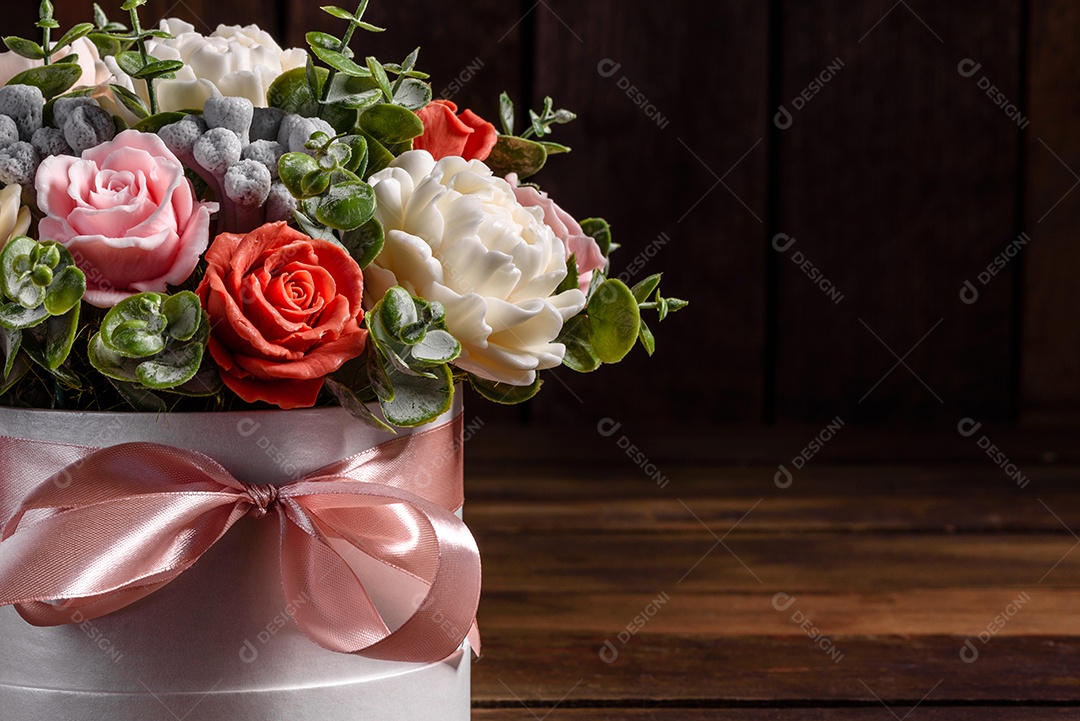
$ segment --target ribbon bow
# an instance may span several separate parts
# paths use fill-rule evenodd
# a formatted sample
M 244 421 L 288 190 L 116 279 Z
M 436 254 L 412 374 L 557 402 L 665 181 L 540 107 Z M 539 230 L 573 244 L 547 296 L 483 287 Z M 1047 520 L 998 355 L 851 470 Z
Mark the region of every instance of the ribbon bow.
M 286 598 L 309 598 L 293 618 L 308 637 L 328 650 L 396 661 L 436 663 L 456 651 L 471 626 L 474 649 L 478 648 L 474 621 L 481 589 L 480 553 L 466 526 L 450 511 L 461 504 L 460 416 L 456 421 L 392 441 L 280 487 L 250 485 L 238 481 L 213 459 L 189 450 L 151 443 L 128 443 L 98 450 L 76 447 L 78 458 L 56 471 L 55 457 L 70 457 L 73 447 L 0 437 L 0 454 L 10 468 L 0 474 L 0 486 L 10 485 L 11 459 L 22 458 L 22 475 L 32 468 L 48 478 L 23 498 L 4 527 L 0 550 L 0 605 L 13 605 L 33 625 L 62 625 L 77 617 L 91 619 L 116 611 L 160 589 L 189 568 L 244 516 L 278 515 L 281 529 L 281 579 Z M 417 611 L 396 630 L 391 631 L 341 550 L 363 553 L 427 584 L 427 594 Z M 428 499 L 407 489 L 421 486 Z M 459 455 L 448 457 L 446 448 L 454 448 Z

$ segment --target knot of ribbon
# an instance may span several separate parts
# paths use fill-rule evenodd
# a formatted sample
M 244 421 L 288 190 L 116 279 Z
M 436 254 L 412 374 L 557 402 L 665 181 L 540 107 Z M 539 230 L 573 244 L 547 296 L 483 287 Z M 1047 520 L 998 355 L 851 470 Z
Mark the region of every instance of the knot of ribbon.
M 244 490 L 250 498 L 252 506 L 248 514 L 256 518 L 260 518 L 266 516 L 269 512 L 272 506 L 278 502 L 280 494 L 278 487 L 271 485 L 242 483 Z
M 129 443 L 98 450 L 0 437 L 0 454 L 7 466 L 0 470 L 0 520 L 8 516 L 0 542 L 0 605 L 14 605 L 22 617 L 34 625 L 60 625 L 112 613 L 162 588 L 192 566 L 242 517 L 279 516 L 281 579 L 286 598 L 310 598 L 292 617 L 307 636 L 329 650 L 388 660 L 431 663 L 446 658 L 468 637 L 479 649 L 475 621 L 481 586 L 480 555 L 472 535 L 453 511 L 461 505 L 461 416 L 451 423 L 391 441 L 279 487 L 241 483 L 213 459 L 190 450 L 149 443 Z M 362 553 L 396 570 L 411 587 L 419 580 L 428 590 L 415 612 L 394 631 L 387 626 L 348 555 Z M 39 480 L 16 504 L 11 491 L 30 476 Z

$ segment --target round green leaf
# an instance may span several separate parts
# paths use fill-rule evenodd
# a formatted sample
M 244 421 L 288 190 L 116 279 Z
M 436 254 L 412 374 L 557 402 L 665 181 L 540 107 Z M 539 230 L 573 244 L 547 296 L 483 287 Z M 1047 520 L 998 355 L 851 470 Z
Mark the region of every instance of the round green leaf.
M 84 296 L 86 288 L 86 280 L 83 271 L 72 265 L 68 265 L 55 274 L 44 298 L 44 306 L 50 315 L 56 316 L 63 315 L 77 306 Z
M 307 117 L 318 117 L 320 108 L 319 98 L 313 93 L 307 78 L 307 68 L 299 67 L 288 71 L 279 76 L 271 85 L 267 94 L 267 99 L 270 106 L 278 108 L 288 113 L 294 113 Z M 320 89 L 330 72 L 324 68 L 316 67 L 313 72 Z
M 198 296 L 189 291 L 183 291 L 165 299 L 160 310 L 167 320 L 166 332 L 171 338 L 181 341 L 188 341 L 195 335 L 204 317 L 203 311 Z
M 332 228 L 345 231 L 353 230 L 362 226 L 374 217 L 376 206 L 375 190 L 369 185 L 361 181 L 349 181 L 332 185 L 319 203 L 316 212 L 316 217 L 319 221 Z
M 165 341 L 161 334 L 153 330 L 147 321 L 136 319 L 123 321 L 113 330 L 108 339 L 110 345 L 123 355 L 132 358 L 142 358 L 149 357 L 161 352 L 165 346 Z
M 414 112 L 398 105 L 379 104 L 370 108 L 361 114 L 359 122 L 362 129 L 382 142 L 390 145 L 406 142 L 423 134 L 424 130 L 423 122 Z
M 461 352 L 461 345 L 448 331 L 436 329 L 428 331 L 422 340 L 411 347 L 412 357 L 419 361 L 434 364 L 449 363 L 458 358 Z
M 615 363 L 621 361 L 634 346 L 639 336 L 641 319 L 638 304 L 631 291 L 623 282 L 616 279 L 609 279 L 600 285 L 589 300 L 587 311 L 590 322 L 590 338 L 592 347 L 599 359 L 605 363 Z
M 319 170 L 318 162 L 311 156 L 305 153 L 293 152 L 282 155 L 278 166 L 279 176 L 283 183 L 293 196 L 299 198 L 305 196 L 303 184 L 304 178 L 310 174 Z
M 394 400 L 380 402 L 384 416 L 389 422 L 402 427 L 417 427 L 431 422 L 450 409 L 454 391 L 453 376 L 448 366 L 442 365 L 431 368 L 435 378 L 412 376 L 401 373 L 395 369 L 391 371 L 390 378 L 394 391 Z
M 57 370 L 69 356 L 77 334 L 79 324 L 80 308 L 76 304 L 68 313 L 51 317 L 39 328 L 44 328 L 44 354 L 47 368 L 52 371 Z
M 183 120 L 187 115 L 187 113 L 177 112 L 163 112 L 144 118 L 131 127 L 139 132 L 148 133 L 156 133 L 164 126 Z
M 361 269 L 365 269 L 380 254 L 385 242 L 385 231 L 378 218 L 373 218 L 357 229 L 344 232 L 341 238 L 341 242 L 357 262 Z
M 536 174 L 546 164 L 548 153 L 545 147 L 539 143 L 514 136 L 501 135 L 492 150 L 485 162 L 492 169 L 496 176 L 502 177 L 510 173 L 517 173 L 520 178 L 526 178 Z
M 15 36 L 9 36 L 2 39 L 7 48 L 18 55 L 33 60 L 42 60 L 45 56 L 45 51 L 38 43 Z
M 543 383 L 537 372 L 533 383 L 527 386 L 517 386 L 505 383 L 501 383 L 482 378 L 470 373 L 468 377 L 471 385 L 477 393 L 487 400 L 500 404 L 509 405 L 519 404 L 532 398 L 538 393 Z
M 158 390 L 167 390 L 182 385 L 194 377 L 198 371 L 203 357 L 203 346 L 199 344 L 188 344 L 160 354 L 151 360 L 140 363 L 136 371 L 138 380 L 146 387 Z
M 38 87 L 46 100 L 50 99 L 63 93 L 73 86 L 83 74 L 81 68 L 77 65 L 61 63 L 45 66 L 32 68 L 19 73 L 12 78 L 7 84 L 12 85 L 22 84 Z

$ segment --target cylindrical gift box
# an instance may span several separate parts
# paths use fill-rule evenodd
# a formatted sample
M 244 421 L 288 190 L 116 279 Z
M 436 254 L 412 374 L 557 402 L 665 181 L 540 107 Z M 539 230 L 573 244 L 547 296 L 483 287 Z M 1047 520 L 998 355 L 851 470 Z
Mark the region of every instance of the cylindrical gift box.
M 0 607 L 0 718 L 13 721 L 392 721 L 466 721 L 470 714 L 470 652 L 467 643 L 445 661 L 429 664 L 390 662 L 328 651 L 307 638 L 290 616 L 307 598 L 285 599 L 280 579 L 279 558 L 280 530 L 275 518 L 243 518 L 189 570 L 162 589 L 115 613 L 91 620 L 74 617 L 71 625 L 41 628 L 26 623 L 12 607 Z M 244 483 L 281 485 L 392 439 L 337 408 L 243 413 L 160 414 L 63 412 L 2 408 L 0 412 L 0 435 L 97 448 L 141 440 L 196 450 L 214 459 Z M 403 622 L 423 598 L 419 586 L 411 598 L 389 597 L 375 584 L 367 590 L 389 624 Z M 461 412 L 458 404 L 434 425 L 448 423 Z

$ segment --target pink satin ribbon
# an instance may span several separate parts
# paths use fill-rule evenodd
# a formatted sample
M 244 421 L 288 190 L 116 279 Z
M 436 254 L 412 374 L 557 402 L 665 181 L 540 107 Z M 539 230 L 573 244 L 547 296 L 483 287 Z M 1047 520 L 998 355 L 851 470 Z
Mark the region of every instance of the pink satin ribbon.
M 90 619 L 114 612 L 163 587 L 188 569 L 242 517 L 277 515 L 281 530 L 281 579 L 286 599 L 306 598 L 293 617 L 306 636 L 329 650 L 388 660 L 431 663 L 449 657 L 468 636 L 478 651 L 475 617 L 482 583 L 479 551 L 467 527 L 451 512 L 462 504 L 461 416 L 451 423 L 388 442 L 281 487 L 248 485 L 235 479 L 214 460 L 196 452 L 152 443 L 129 443 L 101 449 L 0 437 L 0 520 L 7 518 L 0 544 L 0 605 L 14 605 L 28 622 L 42 626 L 67 624 L 75 617 Z M 427 584 L 427 594 L 414 615 L 391 632 L 360 580 L 332 542 L 342 543 Z

